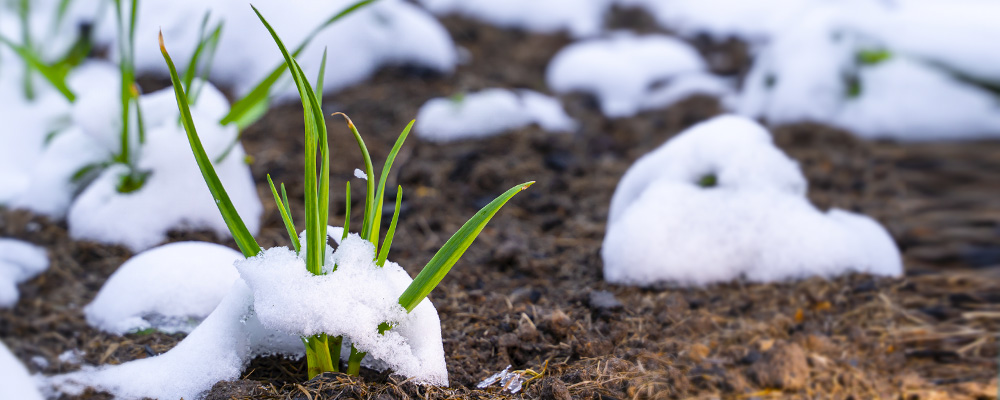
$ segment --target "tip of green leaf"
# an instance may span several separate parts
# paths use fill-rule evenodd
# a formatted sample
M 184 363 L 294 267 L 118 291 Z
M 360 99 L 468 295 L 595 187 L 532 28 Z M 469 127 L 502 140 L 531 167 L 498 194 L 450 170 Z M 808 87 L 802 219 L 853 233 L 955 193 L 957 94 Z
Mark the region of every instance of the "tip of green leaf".
M 521 191 L 525 190 L 535 183 L 537 183 L 534 181 L 530 181 L 521 185 Z

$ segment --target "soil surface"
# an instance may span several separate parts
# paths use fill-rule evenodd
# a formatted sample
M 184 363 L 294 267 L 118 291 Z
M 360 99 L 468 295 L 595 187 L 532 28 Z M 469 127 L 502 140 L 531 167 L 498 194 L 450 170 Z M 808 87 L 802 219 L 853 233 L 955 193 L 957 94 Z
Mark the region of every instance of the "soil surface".
M 415 275 L 441 244 L 484 204 L 518 182 L 538 181 L 501 211 L 431 297 L 440 314 L 451 387 L 420 387 L 392 375 L 363 370 L 362 378 L 330 373 L 307 381 L 303 360 L 255 359 L 241 380 L 216 384 L 207 399 L 468 398 L 622 399 L 627 398 L 996 398 L 1000 306 L 1000 142 L 913 144 L 867 142 L 827 126 L 805 124 L 773 128 L 776 143 L 800 164 L 810 183 L 809 198 L 821 208 L 838 207 L 871 215 L 888 227 L 905 255 L 906 277 L 880 278 L 862 275 L 769 284 L 732 283 L 701 288 L 634 288 L 604 283 L 600 254 L 610 198 L 619 179 L 634 160 L 687 127 L 723 112 L 714 98 L 694 97 L 666 109 L 614 121 L 601 116 L 592 97 L 574 94 L 563 98 L 569 113 L 583 124 L 574 134 L 550 134 L 533 126 L 489 139 L 435 145 L 412 136 L 400 154 L 387 187 L 404 186 L 402 209 L 391 258 Z M 83 365 L 114 364 L 164 353 L 184 337 L 180 334 L 109 335 L 88 327 L 82 313 L 108 276 L 132 254 L 124 248 L 69 240 L 64 225 L 18 210 L 0 210 L 0 236 L 21 238 L 47 247 L 53 263 L 46 273 L 20 286 L 21 300 L 14 309 L 0 311 L 0 338 L 34 373 L 53 374 L 80 369 L 79 363 L 60 361 L 59 354 L 78 349 Z M 447 77 L 409 66 L 385 68 L 367 82 L 326 98 L 324 109 L 348 113 L 364 136 L 378 166 L 401 130 L 426 99 L 492 87 L 529 88 L 545 92 L 544 73 L 548 61 L 570 38 L 505 30 L 448 17 L 443 22 L 471 58 Z M 264 228 L 258 239 L 262 246 L 287 245 L 287 237 L 266 185 L 265 173 L 288 186 L 295 220 L 302 221 L 302 115 L 298 104 L 277 107 L 243 134 L 265 210 Z M 331 223 L 342 223 L 345 197 L 341 186 L 363 162 L 343 122 L 331 117 L 332 172 Z M 717 72 L 739 77 L 749 61 L 745 45 L 695 40 Z M 475 388 L 477 383 L 508 366 L 541 374 L 516 395 Z M 656 30 L 641 12 L 616 13 L 612 24 Z M 203 232 L 175 232 L 170 240 L 205 240 L 234 245 Z M 362 191 L 356 186 L 353 221 L 360 221 Z M 86 393 L 78 399 L 104 399 L 106 394 Z M 47 367 L 30 361 L 38 356 L 47 361 Z

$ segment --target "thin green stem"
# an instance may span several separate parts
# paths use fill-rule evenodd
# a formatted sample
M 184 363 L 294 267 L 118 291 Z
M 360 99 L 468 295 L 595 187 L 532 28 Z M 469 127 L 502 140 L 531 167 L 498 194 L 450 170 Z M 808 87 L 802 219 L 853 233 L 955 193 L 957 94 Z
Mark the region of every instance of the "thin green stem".
M 348 365 L 347 374 L 349 375 L 358 376 L 360 371 L 361 363 L 367 353 L 358 351 L 352 343 L 351 352 L 348 361 Z

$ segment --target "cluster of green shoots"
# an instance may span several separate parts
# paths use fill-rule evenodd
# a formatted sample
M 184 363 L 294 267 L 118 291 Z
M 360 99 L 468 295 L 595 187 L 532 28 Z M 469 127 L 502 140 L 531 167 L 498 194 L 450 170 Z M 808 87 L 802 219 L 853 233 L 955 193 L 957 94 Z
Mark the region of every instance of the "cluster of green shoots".
M 325 54 L 315 88 L 306 78 L 292 53 L 288 51 L 274 30 L 261 14 L 254 9 L 261 21 L 270 33 L 281 52 L 298 90 L 304 111 L 305 131 L 305 199 L 306 250 L 304 256 L 306 267 L 313 275 L 323 275 L 329 212 L 329 148 L 325 118 L 321 109 Z M 510 189 L 480 210 L 453 235 L 425 266 L 399 298 L 399 304 L 410 313 L 439 283 L 455 264 L 493 216 L 515 195 L 530 186 L 533 182 L 526 182 Z M 413 124 L 412 120 L 399 136 L 387 158 L 376 185 L 371 158 L 364 142 L 356 127 L 346 115 L 338 113 L 343 116 L 359 147 L 364 159 L 367 179 L 364 215 L 360 236 L 375 246 L 375 262 L 380 267 L 384 265 L 393 240 L 400 210 L 402 187 L 397 188 L 394 214 L 383 241 L 379 239 L 385 185 L 393 162 Z M 160 35 L 161 51 L 169 69 L 183 124 L 199 167 L 226 223 L 245 257 L 253 257 L 261 252 L 261 248 L 248 231 L 229 198 L 202 146 L 191 116 L 186 93 Z M 309 377 L 326 372 L 339 371 L 343 338 L 320 334 L 302 339 L 306 350 Z M 280 193 L 268 176 L 269 185 L 294 248 L 298 253 L 301 248 L 289 205 L 288 196 L 282 183 Z M 352 346 L 346 372 L 357 376 L 365 353 Z M 344 235 L 345 239 L 350 229 L 350 185 L 348 181 Z M 377 328 L 380 334 L 394 327 L 388 323 L 383 323 Z
M 82 166 L 70 177 L 73 184 L 84 185 L 109 166 L 119 164 L 127 166 L 127 172 L 120 177 L 116 188 L 119 193 L 129 193 L 141 189 L 152 172 L 139 169 L 137 151 L 131 143 L 136 142 L 141 147 L 145 142 L 145 127 L 139 102 L 140 90 L 136 82 L 134 51 L 136 24 L 139 1 L 112 0 L 116 14 L 116 25 L 119 39 L 118 46 L 119 57 L 121 126 L 119 147 L 109 159 Z M 43 59 L 39 41 L 31 37 L 29 24 L 30 0 L 18 0 L 18 14 L 21 20 L 22 32 L 21 45 L 0 35 L 0 43 L 9 46 L 25 62 L 24 90 L 26 98 L 30 100 L 36 96 L 31 77 L 36 74 L 41 76 L 72 104 L 78 97 L 67 83 L 68 74 L 89 55 L 92 45 L 88 32 L 84 32 L 66 54 L 53 62 L 47 62 Z M 203 85 L 210 71 L 223 26 L 221 22 L 209 28 L 210 13 L 205 12 L 195 47 L 182 79 L 190 104 L 196 103 L 202 87 L 193 85 L 197 76 Z M 269 108 L 271 90 L 288 67 L 283 63 L 276 67 L 245 96 L 236 101 L 230 111 L 218 122 L 222 125 L 235 124 L 239 132 L 259 119 Z M 332 16 L 311 31 L 296 48 L 293 54 L 298 55 L 317 34 L 335 22 L 376 0 L 363 0 L 352 4 Z M 59 27 L 64 22 L 71 0 L 61 0 L 56 9 L 54 26 Z M 237 135 L 227 148 L 215 158 L 216 164 L 224 161 L 238 143 L 241 135 Z M 54 129 L 47 137 L 46 142 L 51 141 L 63 128 Z

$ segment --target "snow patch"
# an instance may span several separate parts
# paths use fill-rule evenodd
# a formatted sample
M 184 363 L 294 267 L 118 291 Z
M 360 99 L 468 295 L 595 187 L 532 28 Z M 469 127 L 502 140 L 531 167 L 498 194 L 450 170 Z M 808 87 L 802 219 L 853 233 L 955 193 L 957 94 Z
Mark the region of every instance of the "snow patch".
M 708 74 L 706 65 L 697 51 L 685 42 L 668 36 L 655 34 L 639 36 L 624 32 L 618 32 L 606 38 L 581 41 L 570 45 L 560 51 L 549 64 L 546 74 L 548 85 L 559 94 L 577 91 L 594 94 L 598 99 L 603 113 L 610 117 L 629 117 L 643 110 L 666 107 L 674 102 L 695 94 L 726 96 L 732 90 L 726 81 Z
M 533 32 L 550 33 L 565 31 L 576 37 L 591 36 L 602 31 L 605 13 L 613 0 L 506 0 L 502 1 L 490 0 L 419 0 L 422 5 L 437 15 L 456 14 L 481 20 L 500 27 L 521 29 Z
M 806 197 L 806 182 L 796 163 L 774 146 L 769 132 L 751 120 L 734 116 L 722 116 L 694 126 L 638 160 L 623 176 L 612 199 L 607 231 L 602 250 L 605 279 L 611 282 L 642 286 L 661 282 L 700 285 L 742 278 L 763 282 L 819 276 L 830 277 L 853 271 L 894 276 L 902 274 L 901 257 L 892 239 L 883 227 L 871 218 L 837 209 L 822 212 L 809 203 Z
M 737 37 L 753 43 L 765 42 L 791 20 L 809 6 L 819 2 L 815 0 L 700 0 L 696 1 L 680 0 L 616 0 L 619 5 L 629 7 L 638 7 L 646 10 L 664 27 L 688 37 L 704 34 L 720 41 L 730 37 Z
M 151 328 L 168 333 L 189 332 L 202 320 L 214 310 L 239 276 L 232 263 L 243 258 L 241 253 L 221 245 L 202 242 L 178 242 L 165 245 L 143 252 L 128 260 L 111 275 L 93 301 L 84 310 L 88 323 L 95 328 L 118 335 Z
M 9 308 L 14 306 L 19 299 L 18 284 L 28 280 L 44 272 L 49 267 L 49 260 L 47 252 L 44 248 L 19 240 L 4 238 L 0 238 L 0 308 Z
M 0 377 L 2 377 L 2 384 L 0 384 L 0 398 L 5 399 L 32 400 L 43 400 L 44 398 L 35 385 L 35 381 L 29 374 L 27 369 L 1 341 L 0 344 Z
M 566 114 L 558 100 L 534 91 L 524 90 L 513 91 L 505 89 L 494 88 L 450 98 L 437 98 L 429 100 L 419 110 L 415 125 L 417 135 L 431 141 L 442 142 L 491 136 L 537 123 L 542 129 L 553 132 L 566 132 L 576 130 L 577 123 Z

